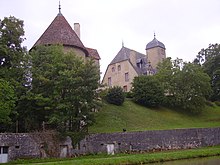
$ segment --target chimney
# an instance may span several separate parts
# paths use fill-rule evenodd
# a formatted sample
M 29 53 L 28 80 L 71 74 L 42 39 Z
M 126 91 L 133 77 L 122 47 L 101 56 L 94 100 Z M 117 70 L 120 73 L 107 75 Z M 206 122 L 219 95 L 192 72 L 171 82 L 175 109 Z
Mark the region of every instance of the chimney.
M 78 23 L 74 23 L 74 30 L 78 37 L 80 38 L 80 24 Z

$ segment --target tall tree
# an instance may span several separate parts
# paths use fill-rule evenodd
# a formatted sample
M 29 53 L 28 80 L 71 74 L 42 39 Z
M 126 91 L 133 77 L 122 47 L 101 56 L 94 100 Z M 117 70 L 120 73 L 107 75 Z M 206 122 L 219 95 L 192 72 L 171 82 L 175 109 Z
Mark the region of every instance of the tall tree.
M 167 85 L 162 85 L 165 87 L 166 95 L 166 104 L 175 107 L 177 107 L 194 112 L 198 112 L 204 107 L 206 98 L 210 95 L 211 91 L 210 83 L 209 82 L 210 78 L 209 77 L 202 69 L 199 65 L 190 63 L 184 63 L 180 62 L 183 60 L 176 59 L 178 60 L 171 61 L 171 59 L 167 59 L 159 65 L 158 70 L 159 70 L 156 76 L 162 84 L 169 84 Z
M 206 73 L 210 76 L 211 80 L 211 85 L 213 92 L 211 98 L 212 101 L 220 101 L 220 44 L 210 44 L 208 48 L 204 49 L 201 50 L 194 61 L 195 62 L 200 64 Z
M 9 85 L 14 87 L 15 93 L 17 99 L 15 109 L 18 113 L 19 109 L 18 106 L 19 100 L 25 93 L 26 88 L 25 87 L 25 80 L 26 82 L 25 71 L 26 57 L 27 55 L 26 50 L 23 46 L 22 48 L 22 42 L 24 41 L 24 37 L 23 21 L 11 16 L 10 17 L 6 17 L 1 21 L 0 19 L 0 77 L 11 84 Z M 17 115 L 15 115 L 10 117 L 12 118 L 14 124 L 17 117 Z M 12 129 L 8 128 L 9 130 L 7 131 L 15 131 L 15 124 Z
M 32 78 L 33 78 L 31 91 L 33 95 L 34 104 L 32 104 L 32 109 L 39 114 L 36 115 L 35 120 L 38 124 L 36 127 L 40 127 L 43 122 L 49 123 L 60 131 L 74 131 L 78 132 L 87 127 L 91 122 L 91 112 L 95 105 L 96 95 L 96 90 L 98 87 L 99 74 L 98 69 L 95 64 L 91 61 L 84 61 L 78 57 L 72 52 L 63 53 L 63 47 L 59 46 L 40 46 L 31 52 L 32 62 Z

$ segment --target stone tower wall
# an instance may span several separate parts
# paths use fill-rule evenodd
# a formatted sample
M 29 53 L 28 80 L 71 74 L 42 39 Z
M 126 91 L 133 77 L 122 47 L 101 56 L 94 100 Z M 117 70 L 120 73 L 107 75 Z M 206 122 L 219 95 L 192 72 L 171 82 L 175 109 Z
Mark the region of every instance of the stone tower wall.
M 160 61 L 161 63 L 163 59 L 166 58 L 166 54 L 165 49 L 164 49 L 160 47 L 156 47 L 146 50 L 146 52 L 147 58 L 153 68 L 156 69 L 157 66 Z

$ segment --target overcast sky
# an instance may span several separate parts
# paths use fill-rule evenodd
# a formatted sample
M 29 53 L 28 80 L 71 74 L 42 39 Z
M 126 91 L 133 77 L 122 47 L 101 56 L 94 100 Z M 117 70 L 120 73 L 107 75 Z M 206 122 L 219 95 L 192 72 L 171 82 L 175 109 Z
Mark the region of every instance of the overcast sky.
M 220 0 L 107 0 L 61 0 L 61 11 L 64 16 L 72 27 L 74 23 L 80 23 L 81 29 L 81 39 L 84 45 L 88 47 L 97 49 L 101 57 L 101 72 L 104 73 L 108 65 L 121 48 L 123 39 L 125 46 L 129 48 L 145 54 L 145 50 L 146 44 L 152 40 L 155 31 L 157 39 L 165 44 L 167 57 L 181 58 L 185 61 L 192 61 L 202 48 L 207 48 L 210 43 L 220 43 Z M 11 15 L 24 21 L 24 25 L 26 41 L 23 43 L 29 50 L 37 40 L 51 23 L 58 13 L 58 8 L 59 0 L 0 0 L 0 20 Z

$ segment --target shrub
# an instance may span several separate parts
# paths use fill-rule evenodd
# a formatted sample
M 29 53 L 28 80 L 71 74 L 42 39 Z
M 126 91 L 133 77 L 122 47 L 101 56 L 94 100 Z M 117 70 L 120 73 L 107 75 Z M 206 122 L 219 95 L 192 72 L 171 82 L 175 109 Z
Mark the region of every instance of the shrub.
M 132 91 L 133 93 L 133 97 L 134 101 L 140 104 L 151 107 L 156 107 L 162 104 L 164 100 L 164 91 L 159 81 L 153 76 L 138 76 L 140 77 L 135 77 L 133 83 L 133 87 Z
M 126 98 L 133 98 L 133 96 L 132 92 L 126 92 L 125 94 Z
M 106 97 L 106 101 L 111 104 L 120 105 L 122 105 L 124 101 L 125 98 L 124 93 L 122 88 L 118 86 L 114 87 L 109 89 L 107 94 Z

